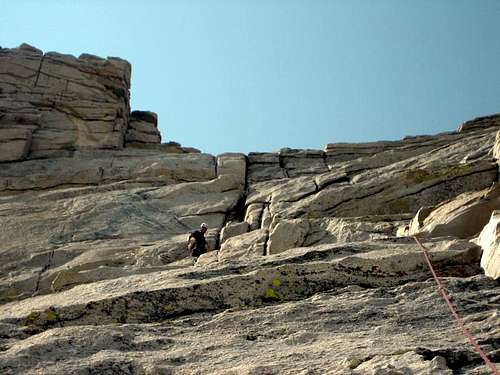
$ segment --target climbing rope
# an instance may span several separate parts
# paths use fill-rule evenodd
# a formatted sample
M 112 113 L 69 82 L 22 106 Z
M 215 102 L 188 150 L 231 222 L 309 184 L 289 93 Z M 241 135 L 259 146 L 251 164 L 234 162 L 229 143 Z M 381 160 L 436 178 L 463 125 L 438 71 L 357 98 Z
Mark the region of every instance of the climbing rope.
M 466 327 L 463 321 L 456 311 L 443 286 L 441 282 L 434 269 L 429 256 L 428 251 L 420 242 L 416 236 L 413 237 L 417 244 L 422 250 L 430 270 L 438 286 L 438 289 L 441 293 L 443 298 L 446 302 L 450 311 L 465 335 L 468 339 L 476 351 L 481 357 L 484 361 L 486 365 L 490 367 L 493 375 L 500 375 L 495 365 L 490 361 L 486 355 L 482 350 L 479 345 L 477 341 L 470 333 Z

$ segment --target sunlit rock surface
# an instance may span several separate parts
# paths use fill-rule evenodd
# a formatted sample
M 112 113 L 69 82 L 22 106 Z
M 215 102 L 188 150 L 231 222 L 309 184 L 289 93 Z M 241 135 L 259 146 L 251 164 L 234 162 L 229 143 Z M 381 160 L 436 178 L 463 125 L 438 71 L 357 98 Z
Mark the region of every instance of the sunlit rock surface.
M 499 114 L 467 121 L 455 132 L 360 144 L 330 143 L 322 150 L 283 149 L 266 153 L 208 155 L 171 141 L 162 144 L 156 113 L 129 109 L 130 65 L 122 59 L 44 53 L 26 44 L 16 49 L 0 49 L 0 322 L 0 372 L 8 374 L 128 373 L 133 374 L 488 374 L 488 370 L 460 332 L 440 297 L 420 250 L 409 235 L 418 235 L 428 248 L 435 267 L 472 333 L 493 362 L 500 362 L 499 282 L 498 243 L 498 147 Z M 188 234 L 203 222 L 208 223 L 208 252 L 193 260 L 186 246 Z

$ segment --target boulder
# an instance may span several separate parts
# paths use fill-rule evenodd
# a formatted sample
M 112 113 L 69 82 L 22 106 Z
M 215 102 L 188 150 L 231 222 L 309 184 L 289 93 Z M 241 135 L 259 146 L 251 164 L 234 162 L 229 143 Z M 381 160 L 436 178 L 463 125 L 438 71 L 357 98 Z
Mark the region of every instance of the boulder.
M 220 243 L 222 244 L 228 239 L 248 232 L 249 228 L 249 224 L 246 222 L 229 222 L 231 223 L 226 224 L 222 230 L 221 232 L 221 236 Z
M 483 252 L 481 259 L 481 267 L 483 268 L 486 275 L 494 279 L 500 278 L 500 211 L 494 211 L 491 215 L 491 217 L 488 223 L 481 232 L 478 241 L 479 245 L 483 248 Z
M 248 154 L 248 181 L 251 183 L 280 179 L 287 177 L 286 170 L 281 166 L 279 153 L 255 153 L 253 152 Z
M 302 246 L 305 240 L 306 236 L 310 229 L 310 223 L 306 220 L 296 219 L 294 220 L 281 220 L 275 225 L 269 236 L 269 241 L 267 249 L 267 254 L 277 254 L 286 250 Z
M 219 262 L 230 260 L 232 261 L 236 260 L 249 259 L 263 257 L 266 253 L 266 246 L 268 238 L 268 231 L 263 229 L 259 229 L 230 238 L 222 244 L 218 254 L 218 258 Z
M 248 168 L 249 182 L 257 182 L 281 179 L 288 177 L 285 170 L 278 163 L 272 164 L 254 164 L 250 163 Z
M 249 182 L 255 183 L 292 177 L 296 177 L 310 175 L 314 175 L 329 171 L 328 167 L 325 163 L 324 152 L 320 150 L 303 150 L 284 148 L 274 153 L 250 153 L 248 157 L 249 166 L 248 170 L 249 178 Z
M 250 164 L 279 164 L 279 154 L 277 153 L 266 153 L 250 152 L 248 155 L 248 159 Z
M 418 210 L 415 216 L 412 220 L 409 225 L 408 231 L 408 235 L 414 235 L 418 233 L 419 233 L 420 228 L 424 227 L 424 222 L 427 217 L 432 213 L 435 208 L 434 206 L 424 206 Z
M 306 176 L 276 181 L 269 181 L 252 184 L 250 186 L 246 202 L 249 206 L 255 203 L 268 204 L 278 204 L 282 202 L 296 202 L 314 193 L 318 190 L 314 177 L 310 176 Z
M 128 129 L 125 138 L 126 142 L 136 142 L 143 143 L 160 144 L 161 140 L 161 136 L 158 130 L 154 131 L 145 132 L 136 130 L 133 126 L 136 126 L 140 124 L 135 123 Z
M 496 133 L 495 142 L 492 153 L 495 159 L 500 162 L 500 131 L 499 131 Z
M 219 251 L 215 250 L 214 251 L 210 251 L 203 254 L 199 256 L 195 264 L 197 267 L 210 265 L 218 262 L 218 252 Z
M 146 123 L 151 124 L 157 127 L 158 121 L 158 116 L 155 112 L 135 110 L 131 112 L 130 116 L 130 120 L 133 121 L 141 121 Z
M 261 220 L 263 213 L 265 205 L 262 203 L 252 203 L 247 207 L 245 217 L 245 222 L 247 222 L 249 226 L 249 230 L 252 231 L 261 228 Z

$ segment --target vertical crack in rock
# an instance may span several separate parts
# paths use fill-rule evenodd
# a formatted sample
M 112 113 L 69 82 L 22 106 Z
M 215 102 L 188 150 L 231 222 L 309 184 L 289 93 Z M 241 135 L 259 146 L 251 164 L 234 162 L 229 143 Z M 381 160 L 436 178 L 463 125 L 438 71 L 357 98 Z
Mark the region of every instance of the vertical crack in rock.
M 247 155 L 245 155 L 245 182 L 243 190 L 245 196 L 245 200 L 248 195 L 249 187 L 249 163 L 250 165 L 249 159 Z M 244 217 L 244 211 L 243 213 L 243 219 Z
M 261 229 L 269 229 L 270 225 L 272 221 L 272 217 L 270 211 L 270 202 L 264 202 L 264 205 L 260 219 L 260 223 L 259 225 Z
M 247 155 L 245 155 L 245 180 L 242 195 L 237 203 L 235 207 L 235 217 L 239 222 L 243 222 L 245 218 L 246 212 L 246 201 L 248 197 L 250 184 L 249 179 L 249 159 Z
M 222 231 L 227 224 L 231 221 L 243 222 L 245 217 L 245 203 L 247 198 L 247 194 L 246 190 L 241 192 L 240 197 L 237 202 L 235 206 L 231 209 L 225 212 L 225 215 L 222 224 L 221 228 L 216 237 L 216 241 L 215 250 L 219 250 L 222 242 Z
M 245 209 L 245 204 L 248 194 L 248 159 L 245 155 L 244 177 L 245 176 L 243 184 L 239 184 L 240 195 L 236 203 L 233 207 L 229 207 L 224 213 L 224 216 L 221 227 L 215 239 L 215 250 L 219 250 L 222 243 L 222 231 L 226 226 L 226 225 L 232 221 L 243 222 L 245 217 L 246 210 Z M 216 176 L 219 177 L 219 159 L 220 156 L 215 158 Z
M 218 162 L 217 160 L 218 158 L 214 156 L 212 157 L 214 164 L 214 171 L 216 178 L 219 177 L 218 168 Z
M 262 225 L 264 212 L 265 208 L 265 204 L 263 204 L 263 206 L 260 212 L 260 214 L 258 218 L 258 229 L 262 229 Z
M 315 187 L 315 189 L 313 193 L 311 194 L 317 194 L 315 193 L 319 192 L 320 188 L 319 190 L 319 186 L 315 179 L 313 177 L 312 182 L 314 183 Z
M 269 239 L 270 236 L 269 231 L 266 231 L 266 234 L 263 247 L 263 254 L 261 254 L 265 256 L 267 255 L 267 251 Z
M 231 211 L 226 211 L 223 219 L 222 224 L 220 229 L 215 237 L 215 243 L 213 251 L 214 250 L 219 250 L 221 245 L 222 239 L 222 232 L 224 228 L 227 224 L 229 220 L 230 214 L 231 216 Z
M 34 84 L 34 87 L 37 87 L 38 83 L 39 77 L 41 73 L 42 66 L 46 55 L 44 53 L 41 58 L 40 63 L 36 76 Z
M 40 283 L 42 275 L 45 272 L 50 268 L 54 255 L 55 250 L 51 250 L 49 254 L 47 262 L 44 266 L 39 272 L 37 276 L 36 285 L 35 283 L 35 288 L 32 294 L 34 297 L 39 290 Z
M 234 212 L 234 219 L 238 221 L 239 222 L 243 222 L 245 217 L 245 206 L 247 198 L 247 192 L 246 190 L 242 192 L 241 196 L 233 210 Z

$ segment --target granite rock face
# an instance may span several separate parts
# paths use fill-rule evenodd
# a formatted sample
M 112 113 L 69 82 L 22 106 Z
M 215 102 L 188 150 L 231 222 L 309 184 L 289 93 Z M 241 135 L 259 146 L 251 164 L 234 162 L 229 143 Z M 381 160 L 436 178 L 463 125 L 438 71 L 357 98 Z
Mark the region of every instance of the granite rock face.
M 330 143 L 322 150 L 285 149 L 264 153 L 208 155 L 174 142 L 162 143 L 155 112 L 129 110 L 130 66 L 125 60 L 82 55 L 78 58 L 22 46 L 16 49 L 0 49 L 0 298 L 0 372 L 8 374 L 67 373 L 198 374 L 487 374 L 487 369 L 454 324 L 434 284 L 418 246 L 409 236 L 418 235 L 429 249 L 433 264 L 468 326 L 492 361 L 499 364 L 500 335 L 498 271 L 498 153 L 499 114 L 467 121 L 455 132 L 360 144 Z M 203 222 L 208 223 L 208 252 L 194 260 L 187 248 L 188 233 Z
M 9 349 L 1 353 L 0 369 L 5 373 L 27 373 L 46 372 L 60 374 L 92 372 L 142 374 L 185 374 L 202 373 L 233 374 L 346 374 L 350 375 L 401 374 L 451 374 L 455 373 L 490 374 L 448 317 L 446 307 L 435 295 L 434 285 L 429 282 L 411 282 L 403 285 L 375 288 L 367 288 L 354 285 L 317 293 L 304 299 L 253 307 L 240 306 L 217 313 L 203 312 L 155 323 L 125 323 L 54 327 L 37 334 L 29 334 L 10 324 L 5 324 L 1 331 L 6 333 L 2 340 Z M 453 292 L 455 300 L 464 306 L 462 313 L 484 347 L 490 354 L 499 341 L 498 315 L 488 307 L 488 302 L 496 292 L 495 283 L 478 277 L 446 280 L 445 286 Z M 471 299 L 478 302 L 473 305 L 467 302 Z M 471 286 L 477 286 L 477 291 L 470 291 Z

